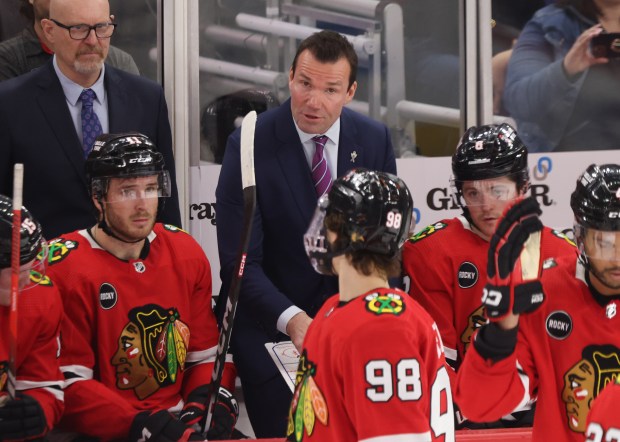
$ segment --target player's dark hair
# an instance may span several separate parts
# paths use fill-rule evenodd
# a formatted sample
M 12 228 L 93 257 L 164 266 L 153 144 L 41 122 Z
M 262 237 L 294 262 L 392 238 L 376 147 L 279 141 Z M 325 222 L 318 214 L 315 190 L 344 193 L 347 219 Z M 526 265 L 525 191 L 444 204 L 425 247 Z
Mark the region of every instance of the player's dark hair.
M 292 63 L 291 69 L 293 74 L 295 73 L 298 57 L 303 51 L 308 50 L 320 63 L 334 63 L 338 61 L 342 58 L 346 58 L 350 67 L 349 83 L 348 88 L 350 88 L 356 80 L 356 76 L 358 63 L 358 57 L 351 43 L 343 36 L 336 32 L 328 30 L 324 30 L 313 34 L 302 41 L 298 48 Z
M 350 251 L 345 253 L 345 257 L 349 259 L 352 266 L 361 274 L 368 276 L 374 271 L 386 278 L 394 277 L 400 275 L 401 271 L 401 254 L 399 253 L 392 257 L 365 250 Z M 346 221 L 343 213 L 329 213 L 325 219 L 325 225 L 327 229 L 336 233 L 337 237 L 333 244 L 333 249 L 338 250 L 346 249 L 349 243 L 346 231 Z

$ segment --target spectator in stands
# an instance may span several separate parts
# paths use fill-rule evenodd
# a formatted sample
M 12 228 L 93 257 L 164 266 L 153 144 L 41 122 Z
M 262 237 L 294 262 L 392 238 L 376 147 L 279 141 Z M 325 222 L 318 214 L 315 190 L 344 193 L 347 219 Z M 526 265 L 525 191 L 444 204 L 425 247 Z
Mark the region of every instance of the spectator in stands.
M 41 26 L 41 20 L 49 18 L 49 6 L 50 0 L 21 0 L 20 12 L 32 25 L 24 28 L 19 35 L 0 43 L 0 81 L 15 77 L 28 72 L 42 65 L 52 57 L 53 51 L 49 42 L 46 38 Z M 112 66 L 134 74 L 140 73 L 132 57 L 122 50 L 110 45 L 108 56 L 106 62 Z
M 41 222 L 45 236 L 52 237 L 91 225 L 95 218 L 85 184 L 84 161 L 97 134 L 109 132 L 138 131 L 153 139 L 164 156 L 172 179 L 172 195 L 160 215 L 160 220 L 175 225 L 181 224 L 177 193 L 171 133 L 166 102 L 161 86 L 145 78 L 128 73 L 104 64 L 115 25 L 112 21 L 107 0 L 50 0 L 50 19 L 45 18 L 40 21 L 45 37 L 55 50 L 54 56 L 42 67 L 16 78 L 0 83 L 0 192 L 10 194 L 12 186 L 11 176 L 12 164 L 18 162 L 25 164 L 24 198 L 32 212 Z
M 504 106 L 517 123 L 520 135 L 532 151 L 569 151 L 587 149 L 617 149 L 620 136 L 620 129 L 616 123 L 616 116 L 620 110 L 620 83 L 618 79 L 620 65 L 605 57 L 595 57 L 590 49 L 591 40 L 600 34 L 620 31 L 620 2 L 599 0 L 559 0 L 553 4 L 540 9 L 523 29 L 514 48 L 508 67 L 504 96 Z

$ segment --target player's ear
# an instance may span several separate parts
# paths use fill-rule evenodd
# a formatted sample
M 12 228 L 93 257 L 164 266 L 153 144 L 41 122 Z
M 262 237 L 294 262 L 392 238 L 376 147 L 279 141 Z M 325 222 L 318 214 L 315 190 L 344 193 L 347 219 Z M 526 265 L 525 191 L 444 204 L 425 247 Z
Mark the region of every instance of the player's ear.
M 99 199 L 94 196 L 91 198 L 93 204 L 96 209 L 98 216 L 97 214 L 98 221 L 101 216 L 102 216 L 103 210 L 102 205 L 100 199 Z

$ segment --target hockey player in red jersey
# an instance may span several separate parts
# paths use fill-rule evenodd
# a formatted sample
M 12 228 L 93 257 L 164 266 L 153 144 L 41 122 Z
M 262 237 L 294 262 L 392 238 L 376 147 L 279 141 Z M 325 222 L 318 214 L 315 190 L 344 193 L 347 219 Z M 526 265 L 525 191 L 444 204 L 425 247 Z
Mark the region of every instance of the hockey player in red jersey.
M 404 292 L 389 287 L 388 278 L 400 272 L 399 256 L 401 247 L 411 230 L 413 203 L 408 189 L 403 181 L 391 174 L 357 169 L 338 179 L 328 194 L 322 197 L 304 239 L 306 250 L 315 269 L 321 274 L 338 275 L 340 293 L 328 299 L 316 315 L 306 335 L 296 378 L 296 387 L 290 407 L 287 434 L 288 441 L 369 441 L 378 442 L 411 441 L 454 441 L 454 426 L 450 384 L 439 334 L 430 316 Z
M 524 261 L 519 255 L 529 235 L 543 228 L 538 218 L 540 209 L 528 199 L 514 206 L 500 223 L 489 246 L 489 261 L 483 299 L 487 315 L 491 322 L 479 329 L 458 373 L 455 398 L 465 415 L 475 420 L 492 420 L 506 414 L 534 396 L 538 396 L 532 441 L 584 441 L 587 415 L 592 402 L 604 387 L 620 375 L 620 317 L 617 313 L 620 293 L 620 166 L 609 164 L 600 166 L 592 165 L 580 176 L 571 197 L 571 205 L 575 218 L 575 237 L 580 255 L 545 259 Z M 533 272 L 535 279 L 523 278 L 523 269 Z M 536 242 L 529 239 L 530 247 L 525 248 L 531 256 Z
M 93 227 L 64 235 L 50 242 L 49 272 L 60 287 L 68 321 L 63 328 L 63 353 L 61 367 L 66 379 L 65 399 L 66 410 L 60 426 L 64 429 L 106 440 L 113 439 L 183 440 L 200 438 L 189 426 L 201 420 L 205 412 L 218 337 L 218 331 L 211 303 L 211 267 L 201 247 L 190 235 L 173 226 L 155 223 L 156 216 L 170 192 L 170 180 L 161 155 L 149 138 L 137 133 L 100 135 L 86 162 L 86 176 L 99 221 Z M 222 385 L 214 411 L 213 425 L 208 434 L 209 440 L 230 438 L 239 411 L 231 392 L 234 386 L 235 370 L 230 360 L 226 365 Z
M 410 279 L 409 292 L 431 315 L 438 325 L 442 338 L 447 361 L 454 370 L 450 372 L 453 389 L 458 368 L 470 344 L 473 333 L 486 322 L 480 296 L 485 279 L 489 241 L 495 230 L 497 222 L 507 205 L 526 194 L 530 186 L 527 157 L 527 149 L 511 126 L 507 124 L 472 127 L 465 132 L 452 159 L 452 197 L 463 206 L 463 214 L 453 219 L 445 219 L 430 225 L 409 239 L 403 249 L 403 269 Z M 576 255 L 574 244 L 560 232 L 545 227 L 542 234 L 542 257 L 571 254 Z M 531 425 L 532 413 L 526 412 L 509 416 L 498 422 L 484 424 L 468 422 L 460 422 L 464 426 L 476 428 Z M 458 413 L 459 422 L 463 417 Z
M 16 369 L 16 399 L 10 399 L 7 392 L 8 383 L 15 381 L 9 379 L 9 361 L 8 314 L 10 302 L 11 274 L 11 248 L 13 223 L 13 201 L 0 194 L 0 307 L 0 322 L 4 335 L 0 342 L 0 441 L 41 439 L 58 423 L 64 407 L 62 387 L 64 379 L 59 366 L 59 335 L 62 316 L 62 306 L 58 292 L 44 272 L 47 245 L 42 236 L 41 226 L 25 207 L 21 210 L 20 249 L 20 289 L 17 300 L 18 322 L 15 365 Z
M 590 412 L 588 416 L 588 423 L 586 433 L 586 442 L 615 442 L 620 441 L 620 413 L 618 413 L 618 404 L 620 404 L 620 376 L 617 375 L 616 379 L 606 387 L 604 389 L 592 404 Z

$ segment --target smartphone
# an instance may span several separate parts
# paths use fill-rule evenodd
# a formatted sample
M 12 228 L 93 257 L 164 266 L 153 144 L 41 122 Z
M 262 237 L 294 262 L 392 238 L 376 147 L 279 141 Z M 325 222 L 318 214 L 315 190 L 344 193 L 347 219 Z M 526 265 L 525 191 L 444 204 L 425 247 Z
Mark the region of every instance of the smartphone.
M 597 58 L 601 57 L 612 58 L 620 58 L 620 33 L 602 33 L 592 38 L 590 47 L 592 55 Z

